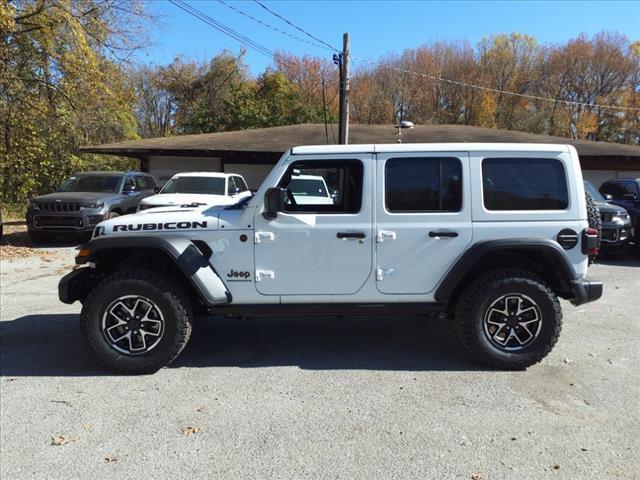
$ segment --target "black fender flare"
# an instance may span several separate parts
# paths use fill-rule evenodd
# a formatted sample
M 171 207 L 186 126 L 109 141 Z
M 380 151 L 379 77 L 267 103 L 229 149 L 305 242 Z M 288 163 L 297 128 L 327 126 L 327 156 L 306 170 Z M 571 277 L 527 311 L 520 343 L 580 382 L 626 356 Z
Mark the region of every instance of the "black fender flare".
M 154 236 L 146 234 L 141 235 L 109 236 L 94 238 L 80 248 L 87 254 L 76 257 L 76 264 L 92 266 L 99 260 L 100 255 L 108 251 L 119 250 L 129 251 L 137 249 L 149 249 L 160 250 L 173 260 L 175 264 L 188 280 L 203 302 L 208 305 L 213 305 L 231 302 L 232 298 L 230 293 L 223 281 L 209 261 L 211 251 L 206 243 L 199 247 L 189 239 L 183 236 L 172 235 Z M 72 303 L 82 297 L 83 280 L 82 276 L 92 274 L 93 268 L 78 268 L 60 280 L 59 291 L 60 300 L 65 303 Z
M 439 284 L 434 295 L 437 302 L 448 303 L 456 289 L 471 270 L 488 254 L 496 252 L 534 252 L 545 257 L 562 273 L 562 277 L 567 280 L 567 288 L 572 291 L 571 282 L 577 281 L 577 275 L 564 249 L 556 242 L 550 239 L 528 238 L 515 238 L 483 241 L 473 244 L 458 260 Z

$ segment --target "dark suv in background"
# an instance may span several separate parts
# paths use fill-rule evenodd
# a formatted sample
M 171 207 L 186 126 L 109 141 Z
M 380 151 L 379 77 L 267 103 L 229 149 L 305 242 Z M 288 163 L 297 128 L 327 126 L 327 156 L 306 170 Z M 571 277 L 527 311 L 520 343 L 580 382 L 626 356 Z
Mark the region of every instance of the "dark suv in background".
M 632 228 L 632 237 L 636 247 L 640 247 L 640 178 L 616 178 L 603 183 L 599 190 L 611 203 L 622 207 L 627 210 L 631 218 Z
M 601 240 L 600 249 L 601 253 L 611 255 L 622 256 L 626 253 L 631 233 L 631 224 L 630 217 L 626 210 L 620 206 L 609 203 L 605 197 L 588 181 L 584 181 L 584 187 L 586 192 L 591 195 L 599 210 L 602 224 L 601 227 Z
M 55 235 L 75 235 L 88 238 L 96 224 L 108 218 L 135 212 L 140 201 L 144 198 L 154 194 L 157 190 L 155 179 L 147 173 L 135 172 L 86 172 L 73 175 L 54 193 L 40 196 L 30 201 L 26 217 L 29 236 L 36 244 L 51 241 Z

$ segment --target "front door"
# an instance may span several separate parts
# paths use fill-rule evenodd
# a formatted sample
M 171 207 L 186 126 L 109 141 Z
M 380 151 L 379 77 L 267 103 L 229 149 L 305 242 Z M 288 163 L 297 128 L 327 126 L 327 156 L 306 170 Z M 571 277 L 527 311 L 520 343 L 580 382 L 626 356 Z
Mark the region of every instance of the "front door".
M 339 159 L 330 159 L 320 156 L 294 157 L 277 186 L 287 189 L 289 199 L 286 206 L 286 211 L 278 213 L 276 219 L 265 219 L 259 211 L 255 219 L 255 284 L 258 291 L 265 295 L 347 295 L 356 293 L 364 284 L 371 274 L 373 249 L 372 204 L 373 167 L 371 154 L 358 154 Z
M 385 294 L 425 294 L 433 291 L 457 258 L 466 250 L 472 239 L 472 232 L 469 172 L 469 157 L 467 152 L 440 152 L 436 153 L 390 153 L 378 154 L 376 179 L 378 191 L 376 209 L 377 226 L 376 233 L 376 282 L 378 290 Z

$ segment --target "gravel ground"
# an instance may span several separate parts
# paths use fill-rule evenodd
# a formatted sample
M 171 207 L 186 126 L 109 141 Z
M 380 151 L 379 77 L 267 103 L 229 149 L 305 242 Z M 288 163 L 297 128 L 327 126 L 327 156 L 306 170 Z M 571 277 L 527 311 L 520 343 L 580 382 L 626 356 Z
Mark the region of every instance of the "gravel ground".
M 96 364 L 82 345 L 78 329 L 79 305 L 63 305 L 57 301 L 57 281 L 72 263 L 73 249 L 68 247 L 25 258 L 3 259 L 0 263 L 1 312 L 0 317 L 0 476 L 4 479 L 41 478 L 252 478 L 483 479 L 640 478 L 640 426 L 639 325 L 640 261 L 634 260 L 593 266 L 591 275 L 605 281 L 605 295 L 600 302 L 575 308 L 564 302 L 565 324 L 559 344 L 544 362 L 523 372 L 503 372 L 480 369 L 465 356 L 449 323 L 419 318 L 272 319 L 238 320 L 212 318 L 199 320 L 188 348 L 172 366 L 150 376 L 116 376 Z

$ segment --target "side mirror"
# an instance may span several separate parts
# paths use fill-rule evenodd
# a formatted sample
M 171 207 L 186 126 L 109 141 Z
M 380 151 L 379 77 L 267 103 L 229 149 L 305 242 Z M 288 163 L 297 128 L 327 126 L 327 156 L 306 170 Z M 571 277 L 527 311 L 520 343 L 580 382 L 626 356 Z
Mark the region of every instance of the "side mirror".
M 613 200 L 613 196 L 610 194 L 604 194 L 603 197 L 604 195 L 605 200 L 609 201 Z
M 155 187 L 153 190 L 154 194 L 158 194 L 160 191 L 161 190 L 160 187 Z
M 284 211 L 286 198 L 286 189 L 282 188 L 274 187 L 269 189 L 265 192 L 264 199 L 264 203 L 265 211 L 262 213 L 265 219 L 271 220 L 276 218 L 278 212 Z
M 131 193 L 135 192 L 135 185 L 124 185 L 122 189 L 122 193 Z
M 236 186 L 236 188 L 232 190 L 232 195 L 237 195 L 241 192 L 240 188 L 237 188 Z
M 622 197 L 623 200 L 632 201 L 634 202 L 638 200 L 638 198 L 636 194 L 630 193 L 626 193 L 628 194 L 623 194 Z

